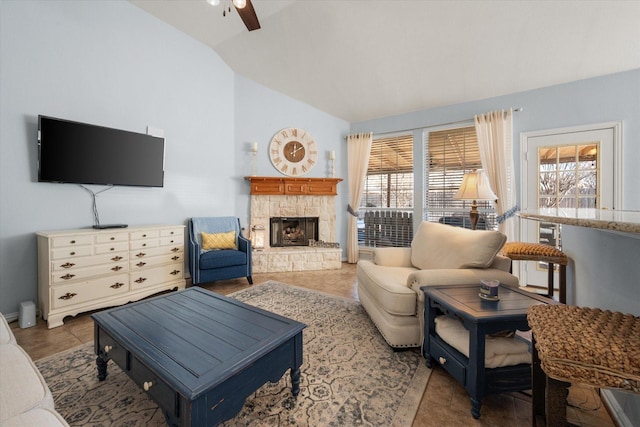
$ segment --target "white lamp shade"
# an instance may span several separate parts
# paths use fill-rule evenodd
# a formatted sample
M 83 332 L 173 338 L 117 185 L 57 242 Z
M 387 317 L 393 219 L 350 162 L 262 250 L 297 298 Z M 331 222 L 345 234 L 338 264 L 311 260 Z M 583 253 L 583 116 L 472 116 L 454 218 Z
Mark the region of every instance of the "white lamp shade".
M 454 197 L 455 199 L 472 200 L 496 200 L 497 197 L 491 188 L 487 176 L 482 170 L 478 171 L 475 170 L 472 172 L 465 174 L 461 185 Z

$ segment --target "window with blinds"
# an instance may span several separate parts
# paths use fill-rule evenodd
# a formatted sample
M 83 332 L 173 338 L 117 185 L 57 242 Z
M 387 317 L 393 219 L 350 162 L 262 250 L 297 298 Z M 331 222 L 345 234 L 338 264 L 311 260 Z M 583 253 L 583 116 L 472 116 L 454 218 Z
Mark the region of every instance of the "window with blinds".
M 358 232 L 360 245 L 374 247 L 387 246 L 396 247 L 409 246 L 413 236 L 413 227 L 412 223 L 414 183 L 413 164 L 413 134 L 373 139 L 367 173 L 359 213 Z
M 470 228 L 469 212 L 471 208 L 471 201 L 457 200 L 453 198 L 462 182 L 464 174 L 475 169 L 482 169 L 475 127 L 471 126 L 431 131 L 426 130 L 423 134 L 425 153 L 425 195 L 424 220 L 445 223 Z M 477 229 L 496 229 L 496 222 L 495 207 L 491 201 L 477 201 L 480 214 Z

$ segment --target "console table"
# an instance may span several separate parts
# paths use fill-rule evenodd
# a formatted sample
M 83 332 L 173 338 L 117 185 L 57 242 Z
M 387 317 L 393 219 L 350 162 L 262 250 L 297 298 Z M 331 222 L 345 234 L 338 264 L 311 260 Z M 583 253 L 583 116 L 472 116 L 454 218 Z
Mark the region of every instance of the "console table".
M 423 347 L 423 354 L 430 369 L 433 365 L 434 361 L 438 361 L 444 369 L 466 388 L 471 398 L 471 413 L 474 418 L 479 418 L 482 398 L 490 394 L 531 389 L 531 364 L 522 364 L 489 369 L 485 369 L 485 335 L 507 330 L 529 330 L 526 314 L 530 306 L 540 304 L 554 304 L 552 300 L 512 287 L 501 285 L 499 292 L 500 301 L 484 301 L 479 296 L 480 285 L 473 285 L 447 286 L 432 287 L 426 286 L 421 288 L 425 298 L 424 321 L 425 329 Z M 459 352 L 435 333 L 435 317 L 441 314 L 459 318 L 469 333 L 469 358 Z
M 100 308 L 115 306 L 138 300 L 164 290 L 185 289 L 184 270 L 184 225 L 157 225 L 151 226 L 98 230 L 92 228 L 42 232 L 37 232 L 38 256 L 38 290 L 40 312 L 50 328 L 62 326 L 64 317 Z

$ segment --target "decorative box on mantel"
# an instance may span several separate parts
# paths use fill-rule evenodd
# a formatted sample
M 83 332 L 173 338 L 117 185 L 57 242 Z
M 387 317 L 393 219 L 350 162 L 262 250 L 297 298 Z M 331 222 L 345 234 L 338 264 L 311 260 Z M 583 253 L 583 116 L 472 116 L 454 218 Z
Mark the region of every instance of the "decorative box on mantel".
M 249 176 L 244 179 L 251 182 L 251 195 L 315 195 L 319 196 L 324 195 L 337 195 L 337 184 L 343 179 L 339 178 L 302 178 L 280 177 L 261 177 Z
M 269 234 L 271 231 L 271 218 L 318 218 L 317 228 L 318 234 L 314 239 L 330 242 L 337 242 L 335 198 L 337 194 L 337 185 L 342 179 L 336 178 L 265 177 L 248 176 L 244 178 L 251 184 L 251 226 L 263 225 Z M 270 236 L 265 236 L 265 249 L 260 251 L 253 250 L 253 273 L 340 269 L 342 265 L 342 248 L 334 248 L 304 246 L 270 247 Z

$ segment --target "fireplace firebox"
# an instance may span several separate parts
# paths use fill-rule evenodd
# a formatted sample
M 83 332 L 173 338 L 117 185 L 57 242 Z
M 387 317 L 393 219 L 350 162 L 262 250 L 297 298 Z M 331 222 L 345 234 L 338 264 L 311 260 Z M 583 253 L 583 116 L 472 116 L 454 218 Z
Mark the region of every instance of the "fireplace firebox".
M 272 217 L 270 220 L 270 247 L 277 247 L 300 246 L 309 246 L 309 240 L 318 240 L 318 229 L 319 217 Z

